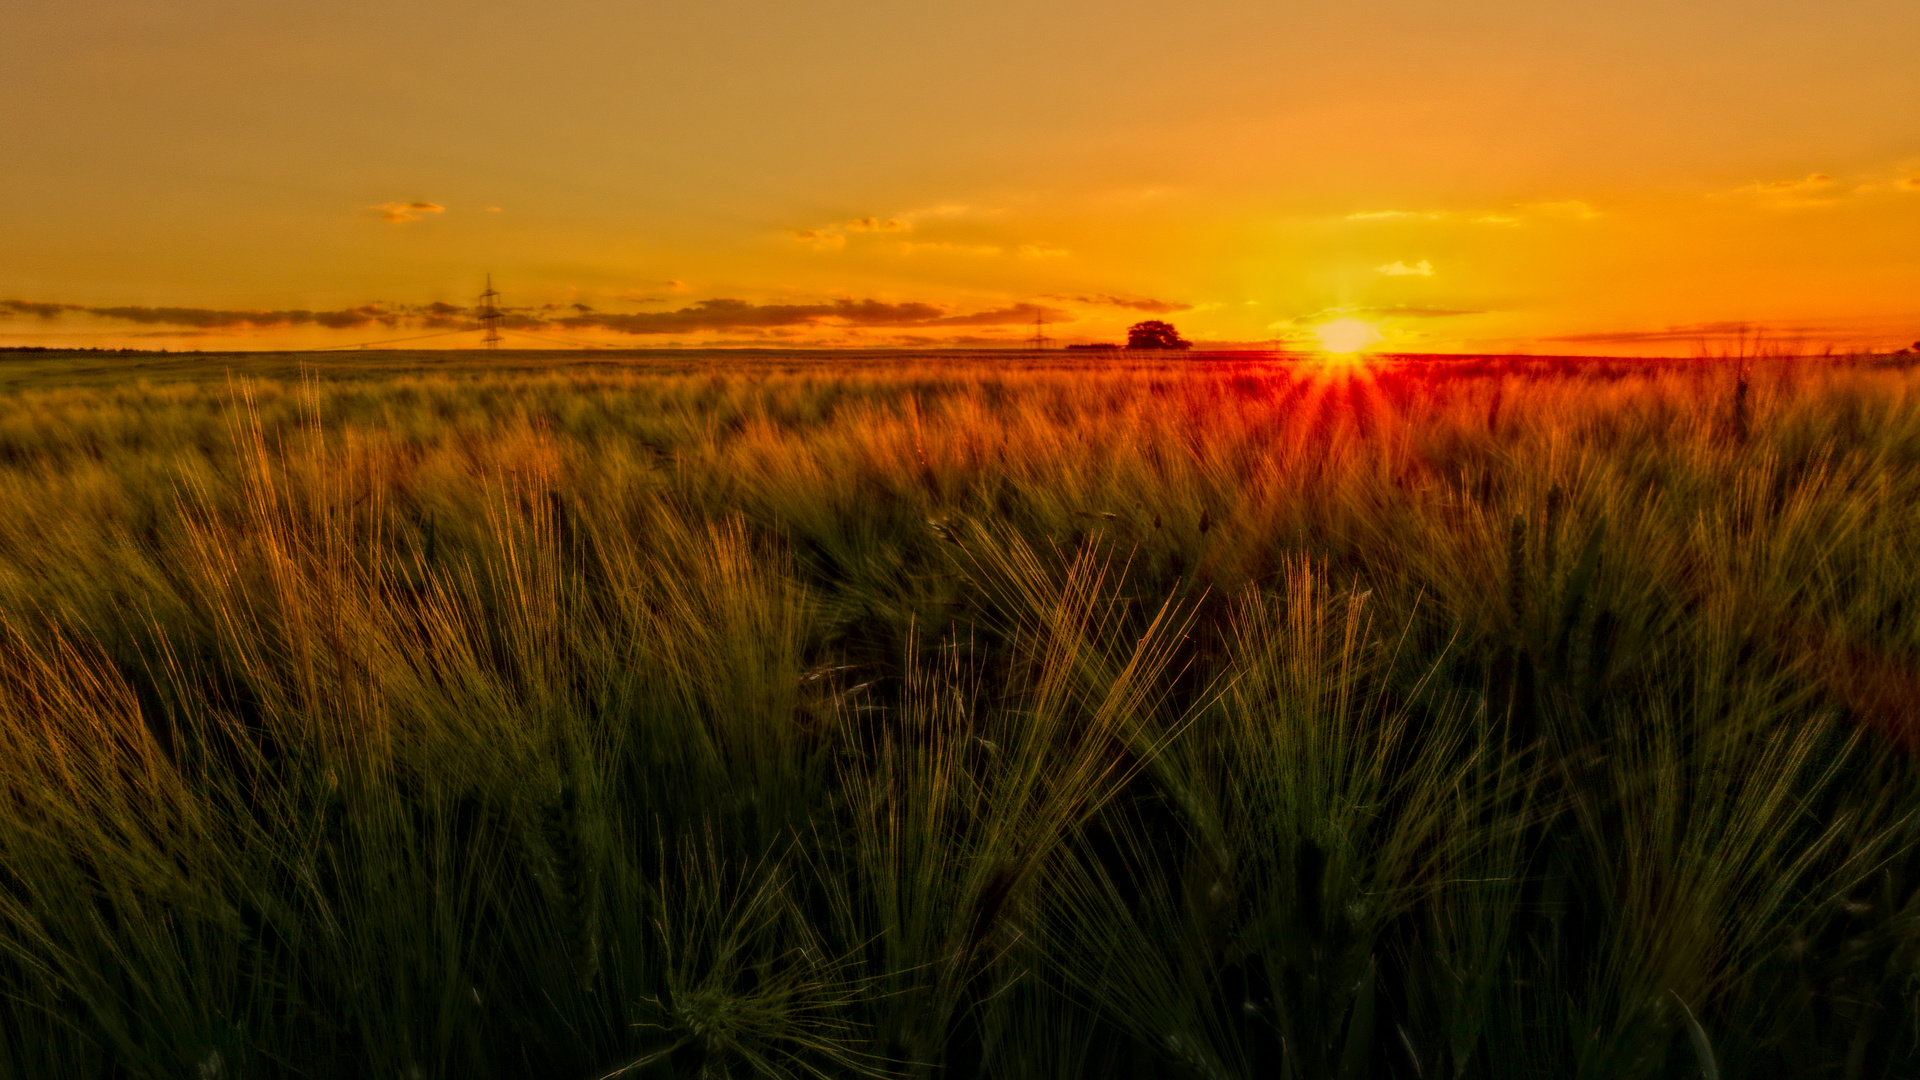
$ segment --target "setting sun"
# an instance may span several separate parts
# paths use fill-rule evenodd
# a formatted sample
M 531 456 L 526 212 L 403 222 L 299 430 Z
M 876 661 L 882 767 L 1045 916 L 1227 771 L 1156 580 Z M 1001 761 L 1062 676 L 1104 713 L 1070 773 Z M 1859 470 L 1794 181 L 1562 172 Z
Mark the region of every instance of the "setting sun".
M 1325 323 L 1317 328 L 1316 334 L 1324 351 L 1335 354 L 1349 354 L 1358 352 L 1379 342 L 1383 336 L 1375 326 L 1363 320 L 1352 318 L 1342 318 Z

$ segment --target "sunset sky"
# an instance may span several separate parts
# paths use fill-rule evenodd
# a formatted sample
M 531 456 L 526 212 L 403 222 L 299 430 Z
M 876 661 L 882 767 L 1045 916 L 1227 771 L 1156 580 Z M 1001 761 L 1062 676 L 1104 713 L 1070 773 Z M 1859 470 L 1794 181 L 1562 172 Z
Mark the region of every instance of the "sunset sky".
M 28 0 L 7 5 L 0 64 L 0 344 L 231 348 L 345 345 L 460 330 L 488 271 L 513 311 L 511 344 L 988 344 L 1030 335 L 1036 310 L 1059 341 L 1120 340 L 1129 322 L 1163 317 L 1198 341 L 1314 343 L 1323 324 L 1357 319 L 1389 350 L 1694 354 L 1723 348 L 1739 324 L 1776 342 L 1887 347 L 1920 338 L 1920 4 L 1913 0 L 1520 2 L 1516 0 L 928 2 L 861 0 L 486 3 L 217 0 Z M 420 346 L 473 344 L 449 333 Z

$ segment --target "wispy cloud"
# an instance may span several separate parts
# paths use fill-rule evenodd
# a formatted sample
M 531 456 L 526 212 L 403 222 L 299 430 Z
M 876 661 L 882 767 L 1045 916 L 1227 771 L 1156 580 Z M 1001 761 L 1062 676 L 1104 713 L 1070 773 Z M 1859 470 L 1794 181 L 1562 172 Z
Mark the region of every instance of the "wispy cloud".
M 1075 321 L 1072 314 L 1064 310 L 1036 304 L 1022 302 L 1003 307 L 975 313 L 947 316 L 917 325 L 948 327 L 974 327 L 1023 325 L 1033 323 L 1037 317 L 1050 322 L 1066 322 Z
M 1599 210 L 1581 200 L 1559 200 L 1516 204 L 1500 211 L 1390 210 L 1372 210 L 1349 213 L 1342 220 L 1353 222 L 1388 223 L 1393 222 L 1453 222 L 1481 225 L 1510 227 L 1522 225 L 1527 218 L 1566 218 L 1588 220 L 1602 216 Z
M 1835 181 L 1829 174 L 1815 172 L 1804 178 L 1756 182 L 1738 189 L 1742 193 L 1770 195 L 1792 194 L 1823 190 L 1832 187 Z
M 890 215 L 866 215 L 813 228 L 787 230 L 788 236 L 818 251 L 834 251 L 846 248 L 849 236 L 864 234 L 904 234 L 914 232 L 923 220 L 986 216 L 1001 212 L 958 203 L 944 203 L 900 212 Z M 983 254 L 985 245 L 944 244 L 946 250 Z M 938 250 L 942 242 L 930 241 L 920 245 L 928 250 Z M 1028 245 L 1038 252 L 1051 250 L 1039 246 Z M 992 253 L 999 254 L 1000 248 L 994 248 Z
M 1433 276 L 1435 271 L 1430 261 L 1422 259 L 1417 263 L 1410 265 L 1402 261 L 1397 261 L 1377 267 L 1376 272 L 1389 276 Z
M 442 205 L 430 202 L 416 201 L 412 202 L 390 202 L 374 205 L 367 208 L 381 214 L 383 219 L 390 223 L 399 224 L 418 220 L 422 215 L 443 213 L 446 209 Z
M 1003 254 L 1003 250 L 1000 246 L 987 244 L 964 244 L 942 241 L 929 241 L 925 242 L 903 241 L 898 244 L 899 253 L 909 256 L 923 254 L 950 254 L 977 257 L 991 257 Z
M 667 298 L 652 294 L 658 291 L 684 294 L 691 291 L 691 286 L 684 281 L 675 278 L 651 284 L 647 289 L 628 289 L 615 294 L 619 299 L 638 304 L 645 304 L 669 302 Z
M 1065 302 L 1087 305 L 1108 306 L 1154 314 L 1167 314 L 1193 310 L 1195 305 L 1148 298 L 1127 297 L 1108 294 L 1079 294 L 1073 295 L 1049 294 L 1044 298 Z
M 1766 209 L 1795 209 L 1829 207 L 1839 205 L 1851 198 L 1876 195 L 1888 192 L 1911 194 L 1920 193 L 1920 173 L 1915 173 L 1912 161 L 1908 160 L 1885 170 L 1842 177 L 1816 171 L 1802 177 L 1756 181 L 1738 187 L 1710 192 L 1712 198 L 1743 197 Z
M 1426 319 L 1489 314 L 1485 309 L 1474 309 L 1411 305 L 1376 306 L 1342 305 L 1268 323 L 1268 329 L 1279 330 L 1310 328 L 1335 319 L 1359 317 L 1370 319 Z
M 942 203 L 903 211 L 893 216 L 906 222 L 916 222 L 926 219 L 987 216 L 1003 213 L 1003 209 L 993 208 L 984 208 L 962 203 Z
M 1843 196 L 1835 190 L 1837 182 L 1832 176 L 1823 172 L 1814 172 L 1804 177 L 1754 182 L 1729 191 L 1715 194 L 1752 198 L 1758 206 L 1773 210 L 1794 210 L 1830 207 L 1840 202 Z M 1855 186 L 1854 193 L 1859 194 L 1874 190 L 1876 185 L 1869 183 Z
M 1066 249 L 1044 244 L 1023 244 L 1017 250 L 1017 254 L 1020 258 L 1041 260 L 1070 257 L 1071 252 Z
M 1601 212 L 1588 203 L 1580 200 L 1559 200 L 1516 204 L 1515 208 L 1525 214 L 1554 217 L 1569 218 L 1577 220 L 1592 220 L 1602 216 Z
M 1368 314 L 1378 317 L 1438 318 L 1486 314 L 1484 309 L 1474 309 L 1416 306 L 1375 307 L 1358 309 Z
M 798 229 L 789 231 L 789 236 L 795 240 L 804 244 L 817 251 L 843 250 L 847 241 L 846 235 L 842 232 L 831 229 Z

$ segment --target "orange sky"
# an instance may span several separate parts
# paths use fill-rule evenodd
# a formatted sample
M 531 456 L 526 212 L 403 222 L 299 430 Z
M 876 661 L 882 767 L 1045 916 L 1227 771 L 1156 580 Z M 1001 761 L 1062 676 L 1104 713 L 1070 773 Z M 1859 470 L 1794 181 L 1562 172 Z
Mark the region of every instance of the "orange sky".
M 0 343 L 311 348 L 458 330 L 487 270 L 506 294 L 519 344 L 873 344 L 1013 341 L 1040 310 L 1060 341 L 1117 340 L 1136 319 L 1162 316 L 1199 341 L 1312 341 L 1321 323 L 1356 318 L 1379 327 L 1379 349 L 1695 353 L 1725 348 L 1731 326 L 1817 347 L 1903 344 L 1920 337 L 1920 8 L 1913 0 L 1520 2 L 1513 0 L 1378 0 L 1340 4 L 1019 0 L 943 4 L 871 0 L 494 3 L 94 0 L 13 6 L 0 54 Z M 454 334 L 418 344 L 472 344 Z

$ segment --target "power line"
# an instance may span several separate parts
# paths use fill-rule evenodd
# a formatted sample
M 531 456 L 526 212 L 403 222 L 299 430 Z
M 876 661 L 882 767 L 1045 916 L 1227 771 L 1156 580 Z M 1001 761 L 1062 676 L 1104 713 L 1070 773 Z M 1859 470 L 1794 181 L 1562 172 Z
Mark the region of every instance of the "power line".
M 343 346 L 324 347 L 298 351 L 315 352 L 352 351 L 378 345 L 392 344 L 475 332 L 477 328 L 469 327 L 457 330 L 445 331 L 396 339 L 386 339 Z
M 1037 351 L 1045 349 L 1049 340 L 1044 334 L 1044 309 L 1036 305 L 1035 312 L 1034 334 L 1031 340 L 1031 348 Z

